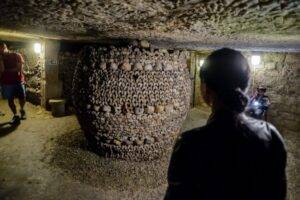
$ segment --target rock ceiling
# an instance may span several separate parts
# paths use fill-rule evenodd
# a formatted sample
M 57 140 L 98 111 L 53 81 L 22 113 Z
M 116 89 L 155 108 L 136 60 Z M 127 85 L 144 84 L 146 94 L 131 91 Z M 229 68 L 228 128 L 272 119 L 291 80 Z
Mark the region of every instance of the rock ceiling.
M 0 30 L 7 30 L 72 40 L 82 40 L 97 41 L 106 38 L 130 38 L 147 39 L 158 45 L 162 44 L 167 45 L 188 46 L 192 48 L 198 46 L 219 46 L 223 45 L 257 47 L 262 46 L 300 49 L 300 0 L 213 0 L 209 1 L 199 0 L 128 0 L 121 1 L 114 0 L 0 0 Z

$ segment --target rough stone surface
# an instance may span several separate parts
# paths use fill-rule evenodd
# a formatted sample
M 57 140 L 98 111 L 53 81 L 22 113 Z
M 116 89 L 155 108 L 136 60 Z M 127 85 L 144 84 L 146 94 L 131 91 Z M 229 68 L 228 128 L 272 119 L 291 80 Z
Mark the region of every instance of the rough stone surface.
M 100 47 L 97 49 L 86 46 L 83 57 L 77 66 L 74 77 L 74 103 L 79 121 L 84 131 L 87 138 L 93 147 L 101 154 L 110 157 L 138 160 L 145 160 L 157 158 L 168 148 L 172 145 L 180 130 L 183 121 L 189 108 L 190 87 L 190 79 L 186 61 L 188 55 L 186 51 L 179 51 L 155 50 L 153 49 L 147 50 L 132 46 L 124 47 Z M 142 70 L 130 68 L 138 63 L 142 66 Z
M 62 96 L 65 100 L 66 98 L 66 105 L 68 106 L 72 106 L 72 85 L 75 68 L 78 62 L 79 56 L 77 53 L 74 53 L 66 51 L 63 51 L 59 53 L 59 79 L 62 81 L 63 85 L 63 92 Z
M 227 45 L 231 44 L 256 45 L 275 45 L 285 47 L 291 46 L 295 47 L 299 46 L 299 33 L 300 29 L 299 18 L 300 1 L 296 0 L 282 0 L 278 1 L 266 0 L 216 0 L 210 1 L 198 0 L 163 0 L 159 1 L 149 0 L 117 1 L 119 0 L 103 1 L 83 0 L 61 1 L 39 0 L 1 0 L 0 5 L 0 26 L 3 30 L 7 29 L 20 31 L 28 33 L 35 33 L 72 39 L 96 40 L 106 38 L 142 38 L 168 41 L 173 42 L 200 42 L 204 44 Z
M 268 114 L 269 120 L 277 126 L 283 133 L 292 132 L 295 134 L 299 133 L 300 129 L 300 117 L 299 119 L 300 111 L 299 113 L 300 103 L 299 99 L 300 97 L 300 90 L 299 92 L 300 84 L 299 80 L 300 74 L 300 53 L 263 53 L 262 56 L 262 60 L 261 67 L 257 68 L 255 72 L 253 72 L 254 76 L 254 89 L 259 85 L 265 86 L 267 89 L 267 94 L 270 98 L 271 104 Z
M 62 82 L 59 78 L 59 62 L 58 64 L 59 59 L 58 59 L 60 48 L 60 42 L 51 40 L 46 40 L 43 44 L 45 51 L 44 50 L 44 55 L 45 65 L 43 75 L 42 90 L 43 94 L 42 103 L 43 106 L 48 107 L 48 103 L 50 99 L 52 99 L 61 98 L 62 94 Z

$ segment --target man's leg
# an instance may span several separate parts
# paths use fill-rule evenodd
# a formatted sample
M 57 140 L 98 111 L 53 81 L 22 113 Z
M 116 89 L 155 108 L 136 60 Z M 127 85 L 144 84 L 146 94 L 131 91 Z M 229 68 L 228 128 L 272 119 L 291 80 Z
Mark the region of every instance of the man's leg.
M 16 114 L 16 107 L 14 103 L 14 85 L 2 85 L 2 91 L 4 98 L 8 100 L 8 103 L 9 107 L 15 116 Z
M 17 111 L 16 106 L 14 102 L 14 98 L 10 98 L 12 99 L 8 99 L 8 103 L 10 108 L 14 115 L 10 123 L 14 125 L 19 125 L 20 123 L 20 118 L 17 114 Z
M 14 115 L 11 122 L 13 124 L 18 124 L 20 123 L 20 119 L 18 115 L 17 114 L 16 105 L 14 103 L 14 91 L 15 93 L 14 88 L 15 88 L 14 85 L 3 85 L 2 88 L 4 97 L 8 100 L 8 103 L 9 107 L 13 113 Z
M 10 108 L 13 113 L 14 116 L 13 117 L 10 123 L 16 125 L 20 124 L 20 118 L 17 114 L 17 111 L 16 106 L 14 102 L 14 98 L 13 97 L 9 99 L 8 100 L 8 104 Z
M 26 113 L 24 109 L 24 108 L 26 101 L 26 95 L 25 86 L 24 84 L 20 84 L 16 87 L 19 87 L 15 90 L 17 91 L 17 95 L 19 100 L 20 108 L 21 119 L 26 119 Z
M 15 106 L 14 99 L 12 98 L 10 99 L 8 99 L 8 104 L 10 108 L 14 115 L 15 116 L 17 114 L 16 105 Z
M 1 85 L 0 83 L 0 88 L 2 96 L 3 96 L 3 92 L 1 86 Z M 4 113 L 0 111 L 0 116 L 4 116 L 5 114 Z
M 19 98 L 20 109 L 23 110 L 24 110 L 25 102 L 26 104 L 26 99 L 24 98 Z
M 24 109 L 25 103 L 26 103 L 26 99 L 24 98 L 19 98 L 20 109 L 21 119 L 26 119 L 26 113 Z

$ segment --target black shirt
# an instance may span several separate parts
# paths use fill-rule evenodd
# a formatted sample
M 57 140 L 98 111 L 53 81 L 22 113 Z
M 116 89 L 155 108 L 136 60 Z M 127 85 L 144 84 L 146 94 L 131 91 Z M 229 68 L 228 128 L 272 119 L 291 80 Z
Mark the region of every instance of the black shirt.
M 183 133 L 174 148 L 170 163 L 168 175 L 168 182 L 169 184 L 165 198 L 166 200 L 173 199 L 185 199 L 218 200 L 226 199 L 235 200 L 284 200 L 286 193 L 286 179 L 285 175 L 286 159 L 286 152 L 282 138 L 274 126 L 264 121 L 258 120 L 248 117 L 243 114 L 235 115 L 227 111 L 220 111 L 213 116 L 209 121 L 206 126 Z

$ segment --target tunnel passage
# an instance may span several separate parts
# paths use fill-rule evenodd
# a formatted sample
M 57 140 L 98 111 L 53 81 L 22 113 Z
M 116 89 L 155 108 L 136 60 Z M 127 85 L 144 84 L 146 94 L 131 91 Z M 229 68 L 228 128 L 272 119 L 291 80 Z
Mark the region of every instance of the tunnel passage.
M 122 47 L 101 47 L 97 49 L 90 46 L 85 48 L 83 56 L 76 68 L 74 76 L 73 95 L 74 93 L 74 103 L 79 121 L 91 146 L 100 154 L 109 157 L 136 160 L 148 160 L 156 158 L 162 155 L 165 150 L 173 145 L 174 140 L 179 133 L 182 123 L 185 118 L 189 108 L 191 87 L 189 72 L 186 61 L 188 55 L 186 51 L 148 50 L 132 46 Z

